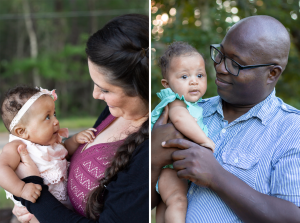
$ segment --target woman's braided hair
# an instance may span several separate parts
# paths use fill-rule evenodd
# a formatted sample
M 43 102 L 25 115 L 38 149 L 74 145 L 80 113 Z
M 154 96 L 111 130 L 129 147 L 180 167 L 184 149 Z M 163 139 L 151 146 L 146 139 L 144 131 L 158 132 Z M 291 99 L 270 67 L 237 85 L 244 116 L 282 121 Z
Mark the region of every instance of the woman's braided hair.
M 149 96 L 149 28 L 148 16 L 136 14 L 128 14 L 113 19 L 100 30 L 91 36 L 88 41 L 86 51 L 89 60 L 99 67 L 100 69 L 104 69 L 107 80 L 113 85 L 121 87 L 128 96 L 138 96 L 143 99 L 144 103 L 148 108 Z M 99 186 L 89 193 L 87 200 L 86 209 L 86 216 L 96 221 L 103 209 L 105 200 L 103 196 L 106 186 L 117 177 L 118 172 L 124 170 L 128 165 L 133 152 L 142 143 L 149 137 L 149 120 L 146 120 L 142 125 L 138 131 L 131 134 L 125 139 L 123 144 L 118 149 L 111 163 L 111 166 L 106 169 L 105 173 L 105 177 L 99 180 Z

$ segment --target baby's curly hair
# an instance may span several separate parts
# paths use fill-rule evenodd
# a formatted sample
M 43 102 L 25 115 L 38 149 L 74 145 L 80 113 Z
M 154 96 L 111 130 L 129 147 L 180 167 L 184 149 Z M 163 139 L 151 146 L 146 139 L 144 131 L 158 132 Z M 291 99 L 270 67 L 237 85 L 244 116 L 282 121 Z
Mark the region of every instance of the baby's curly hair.
M 27 101 L 35 94 L 39 92 L 40 92 L 40 90 L 36 88 L 28 86 L 18 86 L 16 87 L 11 89 L 7 91 L 4 95 L 1 105 L 0 113 L 5 126 L 10 133 L 10 131 L 9 127 L 12 121 L 18 112 Z
M 163 78 L 166 78 L 167 76 L 167 71 L 169 67 L 171 61 L 173 57 L 176 57 L 184 55 L 190 55 L 196 53 L 203 57 L 194 47 L 185 42 L 177 41 L 178 42 L 174 42 L 171 44 L 169 46 L 162 56 L 159 58 L 158 63 L 158 64 L 161 69 L 161 71 Z

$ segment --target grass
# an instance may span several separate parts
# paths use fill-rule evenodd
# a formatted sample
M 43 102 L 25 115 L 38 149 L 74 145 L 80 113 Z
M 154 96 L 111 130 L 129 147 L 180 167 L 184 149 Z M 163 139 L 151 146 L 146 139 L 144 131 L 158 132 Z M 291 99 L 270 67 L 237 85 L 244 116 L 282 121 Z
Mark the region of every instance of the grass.
M 68 117 L 70 118 L 65 118 L 59 119 L 60 127 L 63 128 L 75 129 L 80 128 L 85 128 L 92 127 L 97 119 L 97 117 Z M 0 132 L 8 132 L 3 123 L 4 122 L 0 122 Z

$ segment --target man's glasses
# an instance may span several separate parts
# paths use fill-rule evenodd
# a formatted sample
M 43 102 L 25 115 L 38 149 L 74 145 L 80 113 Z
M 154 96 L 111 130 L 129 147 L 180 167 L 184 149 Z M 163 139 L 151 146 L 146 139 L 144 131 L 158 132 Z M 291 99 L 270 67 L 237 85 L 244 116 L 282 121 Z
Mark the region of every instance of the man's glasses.
M 258 67 L 274 65 L 277 65 L 275 64 L 267 64 L 251 65 L 245 66 L 241 65 L 232 59 L 226 56 L 218 49 L 216 48 L 220 48 L 220 44 L 214 44 L 210 45 L 210 52 L 211 58 L 215 63 L 220 64 L 224 58 L 225 67 L 227 71 L 231 74 L 238 77 L 240 70 L 246 69 L 250 69 Z

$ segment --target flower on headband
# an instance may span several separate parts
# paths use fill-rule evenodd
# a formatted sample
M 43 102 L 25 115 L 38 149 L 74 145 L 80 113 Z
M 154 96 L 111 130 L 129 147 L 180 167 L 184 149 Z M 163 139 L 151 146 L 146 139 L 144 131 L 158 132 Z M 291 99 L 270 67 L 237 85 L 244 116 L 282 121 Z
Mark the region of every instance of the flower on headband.
M 46 89 L 44 89 L 40 87 L 41 88 L 39 88 L 41 92 L 45 93 L 52 97 L 55 102 L 57 99 L 57 94 L 55 93 L 55 89 L 51 91 L 50 91 Z

